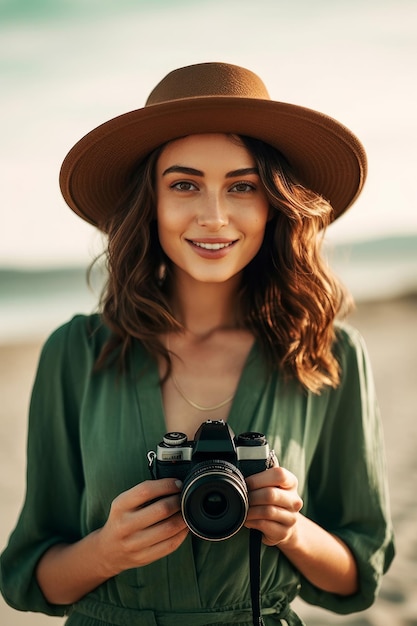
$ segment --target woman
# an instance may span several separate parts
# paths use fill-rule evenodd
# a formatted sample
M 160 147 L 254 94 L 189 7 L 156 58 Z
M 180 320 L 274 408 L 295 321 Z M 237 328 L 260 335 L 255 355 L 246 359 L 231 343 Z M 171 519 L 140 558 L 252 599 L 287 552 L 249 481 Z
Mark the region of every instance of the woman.
M 76 144 L 64 160 L 60 182 L 64 197 L 73 211 L 108 234 L 108 278 L 100 315 L 76 317 L 53 334 L 43 349 L 32 397 L 28 449 L 28 487 L 23 511 L 2 558 L 2 592 L 15 608 L 69 616 L 68 625 L 130 624 L 258 624 L 261 611 L 265 625 L 301 623 L 289 606 L 295 596 L 342 614 L 369 607 L 394 554 L 387 496 L 380 424 L 368 359 L 358 332 L 335 321 L 348 307 L 348 298 L 319 256 L 323 229 L 353 203 L 364 183 L 367 162 L 361 144 L 348 129 L 320 113 L 270 100 L 262 81 L 250 71 L 226 64 L 208 63 L 174 70 L 155 87 L 145 107 L 104 123 Z M 146 458 L 167 431 L 185 433 L 190 440 L 206 419 L 225 422 L 235 432 L 264 432 L 280 463 L 246 477 L 249 507 L 240 530 L 223 541 L 204 540 L 191 533 L 181 510 L 181 481 L 176 473 L 150 481 Z M 250 558 L 251 536 L 262 538 L 257 570 Z

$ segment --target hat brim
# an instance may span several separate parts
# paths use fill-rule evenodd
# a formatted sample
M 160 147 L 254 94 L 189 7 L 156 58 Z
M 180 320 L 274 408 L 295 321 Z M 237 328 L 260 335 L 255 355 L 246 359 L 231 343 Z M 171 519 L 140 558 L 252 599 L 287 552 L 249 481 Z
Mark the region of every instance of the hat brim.
M 84 219 L 101 229 L 113 213 L 125 191 L 133 170 L 143 158 L 160 145 L 177 138 L 192 134 L 211 133 L 230 133 L 250 136 L 261 140 L 277 148 L 283 153 L 302 183 L 328 200 L 333 208 L 333 220 L 340 216 L 355 200 L 363 187 L 367 170 L 366 155 L 363 146 L 351 131 L 335 120 L 317 111 L 289 104 L 266 100 L 220 96 L 211 97 L 189 98 L 153 105 L 121 115 L 97 127 L 85 136 L 70 150 L 61 167 L 60 186 L 64 199 L 72 210 Z

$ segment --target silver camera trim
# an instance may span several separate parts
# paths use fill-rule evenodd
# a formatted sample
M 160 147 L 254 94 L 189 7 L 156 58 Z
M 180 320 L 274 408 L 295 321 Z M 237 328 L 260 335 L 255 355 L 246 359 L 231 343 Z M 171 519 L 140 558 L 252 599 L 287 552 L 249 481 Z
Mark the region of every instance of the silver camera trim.
M 193 449 L 191 446 L 177 447 L 172 446 L 166 447 L 159 445 L 158 444 L 157 449 L 156 459 L 160 461 L 171 461 L 175 462 L 186 461 L 192 461 L 192 456 Z

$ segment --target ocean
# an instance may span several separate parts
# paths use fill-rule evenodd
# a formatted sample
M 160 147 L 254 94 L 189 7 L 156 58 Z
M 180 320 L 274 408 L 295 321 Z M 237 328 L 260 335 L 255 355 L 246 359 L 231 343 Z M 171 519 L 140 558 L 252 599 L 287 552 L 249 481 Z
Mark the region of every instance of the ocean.
M 87 285 L 87 267 L 74 267 L 39 269 L 35 270 L 6 268 L 0 269 L 0 342 L 26 341 L 45 337 L 57 327 L 78 313 L 88 314 L 96 311 L 104 278 L 97 270 L 92 276 L 92 285 Z M 327 246 L 326 251 L 331 267 L 352 293 L 357 303 L 379 300 L 417 294 L 417 236 L 403 236 Z

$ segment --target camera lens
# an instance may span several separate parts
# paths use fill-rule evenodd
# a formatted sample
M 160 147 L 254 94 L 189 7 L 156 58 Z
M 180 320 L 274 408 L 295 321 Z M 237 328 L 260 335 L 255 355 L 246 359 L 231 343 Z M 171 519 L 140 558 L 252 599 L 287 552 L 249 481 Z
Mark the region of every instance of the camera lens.
M 206 515 L 213 518 L 218 517 L 224 515 L 227 509 L 227 501 L 224 495 L 219 492 L 213 491 L 207 494 L 202 503 L 202 508 Z
M 245 481 L 241 473 L 233 464 L 223 460 L 212 460 L 199 463 L 184 481 L 181 503 L 182 513 L 185 521 L 192 532 L 197 536 L 203 539 L 217 541 L 227 539 L 233 535 L 243 526 L 248 510 L 248 495 Z

